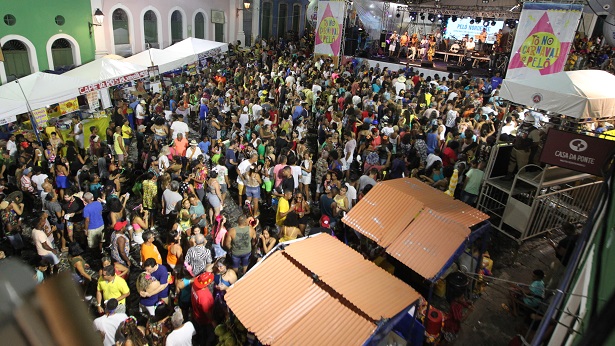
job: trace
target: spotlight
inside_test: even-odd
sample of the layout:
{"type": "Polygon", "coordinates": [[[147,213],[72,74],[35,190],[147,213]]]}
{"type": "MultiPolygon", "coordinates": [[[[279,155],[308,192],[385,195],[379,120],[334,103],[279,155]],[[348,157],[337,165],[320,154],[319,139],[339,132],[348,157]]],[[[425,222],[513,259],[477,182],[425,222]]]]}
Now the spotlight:
{"type": "Polygon", "coordinates": [[[401,16],[399,12],[396,14],[397,19],[398,18],[400,18],[400,16],[401,16]]]}
{"type": "Polygon", "coordinates": [[[489,0],[482,0],[483,5],[484,4],[488,4],[489,2],[489,0]]]}
{"type": "Polygon", "coordinates": [[[428,20],[432,22],[436,21],[435,20],[435,15],[433,14],[429,14],[428,16],[428,20]]]}
{"type": "Polygon", "coordinates": [[[481,23],[482,19],[481,17],[477,17],[475,20],[476,23],[479,24],[481,23]]]}
{"type": "Polygon", "coordinates": [[[456,15],[453,15],[452,18],[452,22],[456,22],[458,18],[456,15]]]}
{"type": "Polygon", "coordinates": [[[423,15],[422,13],[420,17],[423,22],[425,19],[424,13],[423,15]]]}
{"type": "Polygon", "coordinates": [[[519,22],[518,18],[516,21],[515,19],[515,23],[518,24],[519,22]]]}
{"type": "Polygon", "coordinates": [[[442,14],[438,14],[437,17],[440,18],[442,17],[442,14]]]}
{"type": "Polygon", "coordinates": [[[483,24],[483,26],[487,27],[489,25],[489,21],[484,21],[483,24]]]}
{"type": "Polygon", "coordinates": [[[471,21],[470,19],[470,24],[474,24],[475,22],[473,18],[471,21]]]}
{"type": "Polygon", "coordinates": [[[496,21],[494,20],[492,21],[491,22],[491,26],[495,26],[496,25],[496,21]]]}

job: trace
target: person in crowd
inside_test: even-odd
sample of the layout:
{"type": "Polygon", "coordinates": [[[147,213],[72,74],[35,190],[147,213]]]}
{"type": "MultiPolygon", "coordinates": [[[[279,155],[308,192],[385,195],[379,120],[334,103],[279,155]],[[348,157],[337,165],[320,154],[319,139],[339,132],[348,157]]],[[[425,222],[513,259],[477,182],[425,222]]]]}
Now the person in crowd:
{"type": "Polygon", "coordinates": [[[176,310],[173,314],[171,318],[171,322],[173,327],[173,331],[167,336],[166,341],[166,346],[181,346],[192,345],[192,338],[196,335],[196,331],[192,322],[187,320],[184,324],[184,319],[183,314],[181,310],[176,310]]]}
{"type": "Polygon", "coordinates": [[[116,337],[115,339],[117,330],[122,322],[124,322],[128,317],[125,313],[117,312],[117,309],[119,304],[117,299],[111,298],[106,303],[103,315],[95,319],[93,323],[96,330],[100,333],[103,340],[103,346],[115,346],[116,337]]]}
{"type": "Polygon", "coordinates": [[[185,259],[185,263],[190,270],[193,276],[195,277],[205,272],[212,272],[213,268],[213,261],[212,257],[211,250],[205,247],[206,243],[206,237],[202,234],[195,234],[194,237],[195,245],[189,248],[186,254],[185,259]]]}
{"type": "Polygon", "coordinates": [[[197,335],[198,344],[203,345],[211,345],[215,339],[213,327],[212,314],[214,303],[214,298],[209,287],[214,281],[214,274],[211,272],[206,272],[196,276],[192,284],[191,303],[193,314],[193,319],[197,335]]]}
{"type": "Polygon", "coordinates": [[[125,280],[117,275],[114,267],[110,265],[103,268],[103,275],[99,278],[97,287],[96,298],[98,312],[102,314],[104,311],[102,304],[113,298],[117,300],[120,305],[123,305],[121,312],[125,311],[126,298],[130,295],[130,290],[125,280]]]}
{"type": "Polygon", "coordinates": [[[240,276],[246,273],[249,264],[253,246],[256,246],[256,232],[253,227],[248,222],[246,215],[240,215],[237,221],[239,224],[235,227],[228,230],[228,234],[225,238],[225,248],[230,249],[232,261],[232,269],[240,276]],[[240,273],[239,269],[240,265],[242,270],[240,273]]]}
{"type": "Polygon", "coordinates": [[[527,311],[536,311],[545,298],[545,285],[543,280],[545,275],[543,271],[539,269],[537,269],[532,272],[532,282],[528,285],[519,285],[521,284],[514,285],[509,288],[508,305],[502,304],[505,309],[510,311],[513,316],[518,316],[520,308],[524,308],[527,311]]]}
{"type": "Polygon", "coordinates": [[[166,346],[166,339],[173,329],[171,321],[171,316],[172,308],[167,304],[163,302],[159,302],[156,306],[154,315],[147,322],[145,329],[145,336],[150,341],[150,345],[155,346],[166,346]]]}

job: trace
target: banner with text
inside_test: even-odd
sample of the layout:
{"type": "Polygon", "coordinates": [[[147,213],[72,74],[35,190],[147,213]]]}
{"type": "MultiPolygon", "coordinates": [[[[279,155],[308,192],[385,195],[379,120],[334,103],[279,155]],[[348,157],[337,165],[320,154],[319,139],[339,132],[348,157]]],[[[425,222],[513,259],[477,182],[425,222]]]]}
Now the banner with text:
{"type": "Polygon", "coordinates": [[[525,3],[520,17],[506,77],[510,79],[524,78],[557,73],[563,71],[583,9],[583,4],[532,3],[525,3]]]}
{"type": "Polygon", "coordinates": [[[540,161],[545,163],[562,167],[599,176],[603,176],[603,169],[609,169],[604,165],[610,158],[610,154],[615,148],[615,142],[595,137],[552,129],[547,132],[547,138],[541,154],[540,161]]]}
{"type": "Polygon", "coordinates": [[[314,58],[324,58],[328,57],[332,58],[334,65],[338,65],[341,49],[343,25],[346,5],[345,0],[319,0],[318,7],[317,26],[315,32],[315,37],[314,58]]]}
{"type": "Polygon", "coordinates": [[[86,94],[93,91],[102,89],[129,82],[135,80],[144,78],[149,77],[149,72],[146,70],[138,72],[132,74],[103,81],[79,88],[80,94],[86,94]]]}

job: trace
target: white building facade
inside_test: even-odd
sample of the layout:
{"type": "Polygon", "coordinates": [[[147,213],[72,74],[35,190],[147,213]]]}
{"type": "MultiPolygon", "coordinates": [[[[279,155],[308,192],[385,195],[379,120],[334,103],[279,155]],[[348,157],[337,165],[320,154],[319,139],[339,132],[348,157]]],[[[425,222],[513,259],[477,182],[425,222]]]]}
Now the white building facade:
{"type": "Polygon", "coordinates": [[[93,9],[100,9],[103,13],[105,18],[101,26],[94,27],[94,33],[96,48],[95,54],[97,58],[110,54],[115,54],[126,57],[151,48],[163,49],[186,38],[191,37],[215,41],[235,43],[238,39],[243,43],[245,39],[243,29],[243,0],[153,0],[149,1],[139,0],[90,0],[93,9]]]}

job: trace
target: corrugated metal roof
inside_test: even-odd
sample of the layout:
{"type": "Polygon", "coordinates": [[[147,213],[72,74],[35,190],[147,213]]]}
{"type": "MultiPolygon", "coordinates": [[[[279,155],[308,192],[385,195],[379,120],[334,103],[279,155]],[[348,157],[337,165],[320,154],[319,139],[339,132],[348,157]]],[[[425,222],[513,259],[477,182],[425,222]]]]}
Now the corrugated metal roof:
{"type": "Polygon", "coordinates": [[[359,253],[327,234],[320,234],[310,238],[305,238],[289,244],[267,257],[227,290],[225,299],[229,307],[249,331],[253,332],[264,345],[362,345],[374,333],[381,318],[391,318],[416,301],[420,296],[416,291],[374,264],[364,259],[359,253]],[[318,275],[318,280],[314,280],[313,275],[318,275]]]}
{"type": "Polygon", "coordinates": [[[385,318],[391,318],[417,300],[421,296],[408,285],[366,259],[356,251],[348,251],[348,247],[340,241],[326,234],[322,234],[299,242],[293,243],[285,248],[285,252],[304,266],[311,272],[316,274],[321,281],[332,288],[375,321],[385,318]]]}
{"type": "MultiPolygon", "coordinates": [[[[229,288],[225,296],[226,303],[248,330],[254,333],[262,343],[269,345],[362,345],[376,329],[375,324],[353,311],[316,284],[306,271],[295,265],[282,251],[278,251],[267,258],[229,288]]],[[[379,300],[376,295],[373,300],[379,300]]]]}
{"type": "MultiPolygon", "coordinates": [[[[450,219],[469,227],[471,227],[489,218],[489,216],[463,202],[454,199],[440,191],[426,184],[415,178],[402,178],[384,181],[376,186],[385,185],[405,194],[413,197],[417,200],[421,202],[427,207],[450,219]]],[[[375,188],[368,193],[369,196],[375,188]]]]}
{"type": "Polygon", "coordinates": [[[447,218],[429,208],[425,208],[401,234],[386,250],[386,252],[425,278],[431,279],[440,271],[470,233],[470,229],[461,224],[447,218]]]}
{"type": "Polygon", "coordinates": [[[397,188],[383,183],[378,183],[369,193],[358,202],[342,220],[346,224],[384,247],[389,246],[399,235],[422,209],[425,205],[416,199],[409,196],[405,193],[397,188]]]}

